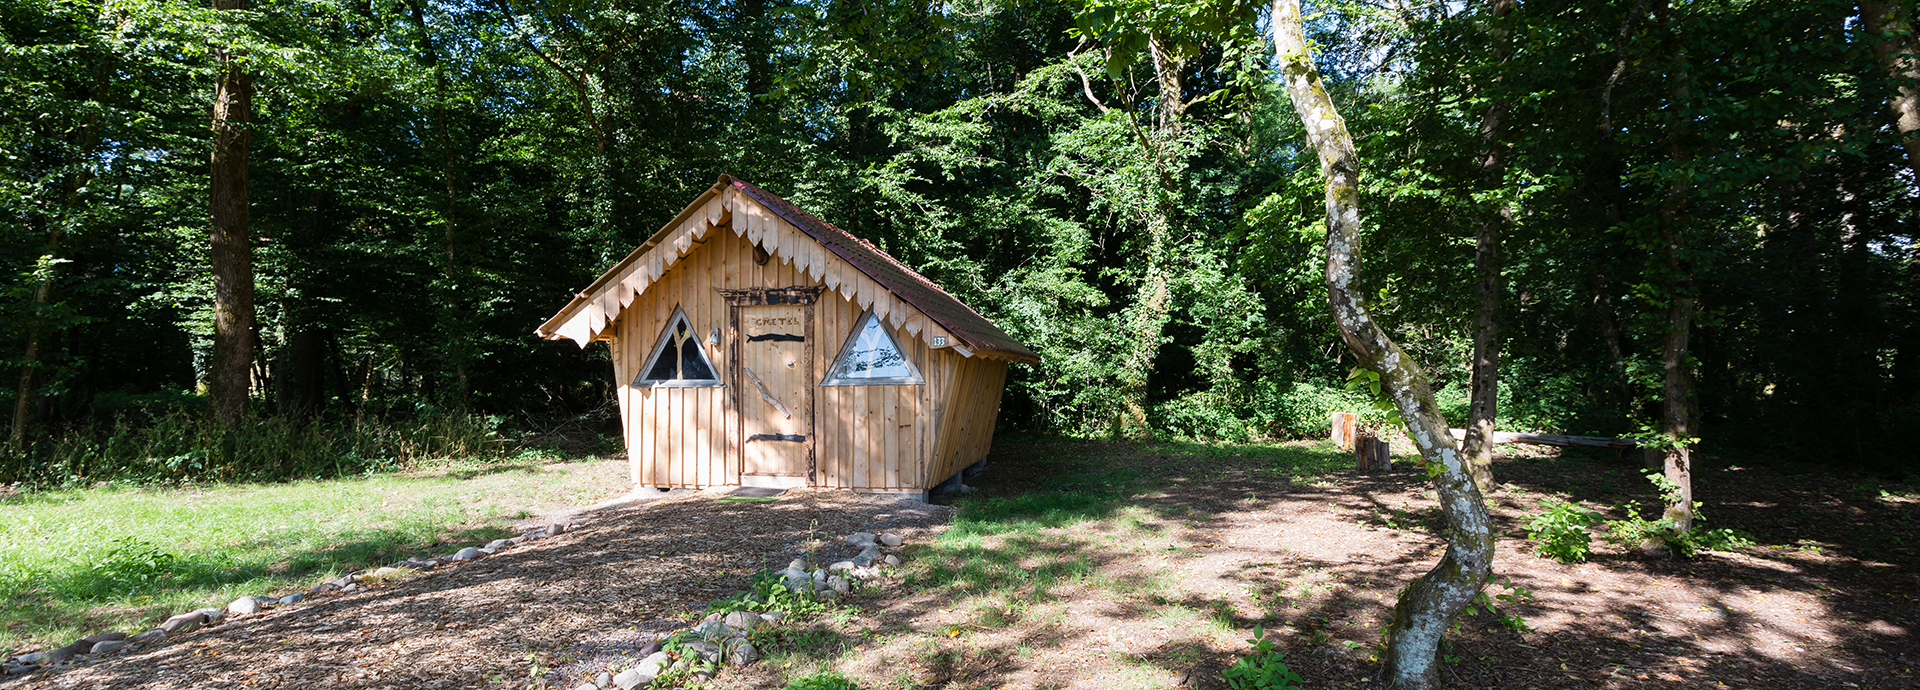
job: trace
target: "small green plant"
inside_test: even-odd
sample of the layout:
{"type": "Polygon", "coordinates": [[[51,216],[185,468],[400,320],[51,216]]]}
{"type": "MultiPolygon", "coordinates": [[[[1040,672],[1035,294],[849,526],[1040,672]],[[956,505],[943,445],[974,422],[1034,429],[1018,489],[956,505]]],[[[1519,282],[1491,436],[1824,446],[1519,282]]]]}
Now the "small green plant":
{"type": "Polygon", "coordinates": [[[1263,628],[1256,628],[1255,636],[1248,642],[1254,646],[1253,653],[1239,660],[1223,672],[1230,690],[1288,690],[1302,688],[1302,677],[1288,668],[1284,661],[1284,653],[1276,649],[1274,643],[1265,636],[1263,628]]]}
{"type": "Polygon", "coordinates": [[[1503,594],[1491,595],[1484,590],[1465,608],[1464,613],[1469,616],[1477,616],[1482,610],[1494,615],[1497,624],[1519,634],[1523,635],[1532,631],[1526,620],[1518,615],[1510,614],[1502,615],[1494,602],[1497,601],[1504,605],[1517,605],[1527,600],[1535,598],[1535,594],[1524,587],[1515,585],[1510,578],[1502,578],[1496,583],[1490,583],[1490,586],[1497,586],[1506,590],[1503,594]]]}
{"type": "Polygon", "coordinates": [[[826,671],[794,679],[785,686],[785,690],[865,690],[860,686],[838,672],[826,671]]]}
{"type": "Polygon", "coordinates": [[[739,595],[718,600],[707,607],[710,613],[715,612],[723,614],[738,611],[762,612],[779,611],[798,619],[810,617],[833,610],[831,605],[819,599],[813,591],[807,590],[796,591],[788,588],[779,570],[762,570],[755,574],[747,590],[739,595]]]}
{"type": "Polygon", "coordinates": [[[1601,518],[1598,513],[1584,509],[1573,503],[1551,499],[1539,503],[1544,512],[1531,518],[1527,523],[1528,537],[1534,543],[1538,554],[1565,563],[1574,563],[1586,560],[1591,550],[1591,538],[1587,529],[1601,518]]]}
{"type": "MultiPolygon", "coordinates": [[[[1607,541],[1623,549],[1630,549],[1647,542],[1656,540],[1671,545],[1683,555],[1690,557],[1702,551],[1724,551],[1753,545],[1753,539],[1744,533],[1730,528],[1702,529],[1696,525],[1686,531],[1681,531],[1672,519],[1664,517],[1658,520],[1649,520],[1640,515],[1638,504],[1630,503],[1622,508],[1627,516],[1624,520],[1605,520],[1607,541]]],[[[1676,502],[1680,493],[1678,484],[1662,474],[1648,470],[1647,479],[1661,492],[1663,501],[1668,504],[1676,502]]],[[[1693,506],[1692,522],[1697,523],[1707,521],[1700,503],[1696,502],[1693,506]]]]}
{"type": "Polygon", "coordinates": [[[122,537],[115,540],[113,548],[91,567],[95,582],[113,590],[134,594],[143,592],[150,593],[165,581],[176,576],[180,559],[151,543],[131,537],[122,537]]]}

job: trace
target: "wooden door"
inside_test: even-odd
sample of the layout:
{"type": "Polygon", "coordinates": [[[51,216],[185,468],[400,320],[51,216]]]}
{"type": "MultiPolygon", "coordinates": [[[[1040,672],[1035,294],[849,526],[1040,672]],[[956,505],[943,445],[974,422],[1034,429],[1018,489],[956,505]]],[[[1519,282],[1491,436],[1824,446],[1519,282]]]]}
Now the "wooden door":
{"type": "Polygon", "coordinates": [[[742,425],[742,484],[804,485],[810,483],[811,466],[813,392],[809,306],[792,304],[738,306],[736,397],[742,425]]]}

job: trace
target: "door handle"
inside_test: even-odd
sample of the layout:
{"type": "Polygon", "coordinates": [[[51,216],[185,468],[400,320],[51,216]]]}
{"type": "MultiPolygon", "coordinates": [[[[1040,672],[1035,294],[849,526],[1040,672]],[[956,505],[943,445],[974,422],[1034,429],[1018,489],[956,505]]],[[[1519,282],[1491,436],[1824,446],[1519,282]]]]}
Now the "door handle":
{"type": "Polygon", "coordinates": [[[776,408],[786,418],[790,419],[792,415],[788,409],[778,400],[772,396],[760,378],[749,368],[743,365],[742,369],[751,380],[755,384],[762,399],[776,408]]]}

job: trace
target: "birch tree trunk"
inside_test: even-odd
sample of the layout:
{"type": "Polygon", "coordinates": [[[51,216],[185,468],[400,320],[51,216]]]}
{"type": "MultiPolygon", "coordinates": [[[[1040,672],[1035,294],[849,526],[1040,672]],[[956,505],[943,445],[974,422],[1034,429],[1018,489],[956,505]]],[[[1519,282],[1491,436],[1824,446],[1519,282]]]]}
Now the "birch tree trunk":
{"type": "Polygon", "coordinates": [[[1404,590],[1396,606],[1384,660],[1384,674],[1395,687],[1424,689],[1435,686],[1438,645],[1451,620],[1480,592],[1490,575],[1495,540],[1485,503],[1433,400],[1430,385],[1421,368],[1397,347],[1371,318],[1359,297],[1363,293],[1353,272],[1358,259],[1359,202],[1358,161],[1350,134],[1324,88],[1305,43],[1299,0],[1274,0],[1272,14],[1274,40],[1286,90],[1320,159],[1326,190],[1327,226],[1327,283],[1331,309],[1344,341],[1363,367],[1379,372],[1382,388],[1393,400],[1405,422],[1438,493],[1450,543],[1440,563],[1404,590]]]}
{"type": "MultiPolygon", "coordinates": [[[[214,137],[210,166],[210,257],[214,291],[214,336],[208,371],[208,390],[214,412],[224,421],[235,422],[245,416],[251,384],[255,313],[247,183],[253,76],[241,64],[230,48],[217,49],[218,75],[212,118],[214,137]]],[[[215,11],[248,10],[249,0],[213,0],[215,11]]]]}

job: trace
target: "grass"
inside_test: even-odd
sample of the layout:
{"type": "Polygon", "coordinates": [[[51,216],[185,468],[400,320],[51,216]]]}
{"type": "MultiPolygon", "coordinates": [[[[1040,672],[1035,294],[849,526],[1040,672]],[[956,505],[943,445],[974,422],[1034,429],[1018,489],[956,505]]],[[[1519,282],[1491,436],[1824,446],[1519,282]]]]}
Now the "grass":
{"type": "Polygon", "coordinates": [[[219,484],[160,489],[120,485],[32,492],[0,502],[0,627],[0,648],[9,653],[62,645],[81,636],[109,630],[135,633],[174,613],[223,604],[242,595],[279,595],[304,590],[321,579],[418,555],[438,555],[456,545],[470,545],[507,535],[506,522],[556,507],[578,505],[625,490],[623,461],[557,463],[547,458],[527,457],[509,462],[446,462],[430,469],[343,479],[264,484],[219,484]]]}

